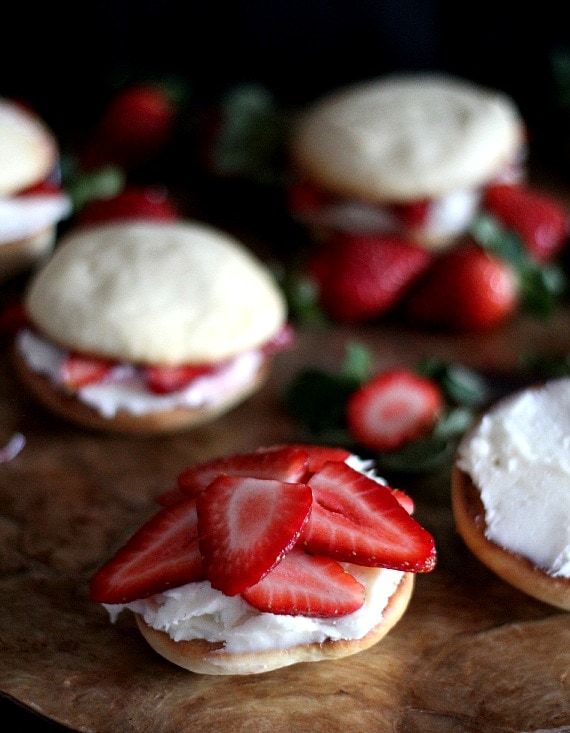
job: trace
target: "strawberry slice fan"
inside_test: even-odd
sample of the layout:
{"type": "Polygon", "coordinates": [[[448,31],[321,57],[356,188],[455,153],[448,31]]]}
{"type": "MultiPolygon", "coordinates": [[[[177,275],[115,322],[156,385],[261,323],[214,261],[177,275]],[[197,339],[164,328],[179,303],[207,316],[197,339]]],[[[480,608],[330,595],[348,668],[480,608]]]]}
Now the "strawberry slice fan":
{"type": "Polygon", "coordinates": [[[107,604],[127,604],[185,584],[205,581],[228,597],[239,595],[261,613],[330,617],[351,614],[364,604],[365,588],[350,572],[350,566],[389,568],[408,573],[430,572],[436,565],[436,550],[433,536],[412,517],[413,502],[403,491],[390,487],[350,465],[351,453],[343,449],[300,445],[275,446],[216,459],[181,471],[175,486],[156,498],[161,508],[94,575],[90,584],[90,600],[107,604]]]}

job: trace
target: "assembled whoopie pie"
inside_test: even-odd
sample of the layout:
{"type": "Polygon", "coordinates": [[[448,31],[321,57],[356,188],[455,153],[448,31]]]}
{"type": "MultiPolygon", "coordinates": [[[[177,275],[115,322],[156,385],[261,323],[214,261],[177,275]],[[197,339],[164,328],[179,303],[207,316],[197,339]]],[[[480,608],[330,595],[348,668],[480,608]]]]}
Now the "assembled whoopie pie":
{"type": "Polygon", "coordinates": [[[373,464],[340,447],[286,443],[218,457],[186,468],[178,475],[175,486],[156,498],[162,507],[119,548],[90,578],[89,599],[104,604],[113,622],[124,609],[134,613],[138,629],[155,651],[173,663],[195,673],[218,675],[258,674],[299,663],[332,660],[353,655],[377,644],[403,616],[412,597],[416,575],[432,571],[437,561],[434,537],[413,517],[414,502],[406,492],[391,487],[373,471],[373,464]]]}
{"type": "Polygon", "coordinates": [[[0,97],[0,280],[6,279],[41,263],[51,252],[55,243],[57,223],[71,213],[71,202],[59,186],[59,148],[53,133],[33,111],[14,101],[0,97]]]}
{"type": "Polygon", "coordinates": [[[85,427],[130,433],[151,433],[185,429],[209,421],[248,397],[265,382],[272,353],[290,344],[285,300],[269,269],[240,241],[212,226],[194,221],[125,221],[82,227],[63,237],[51,259],[32,278],[23,301],[30,326],[17,333],[14,352],[17,373],[28,388],[45,405],[62,416],[85,427]]]}
{"type": "Polygon", "coordinates": [[[331,92],[302,111],[292,129],[290,142],[292,176],[291,211],[319,240],[332,231],[396,234],[431,249],[442,249],[467,230],[480,203],[482,190],[490,183],[519,181],[524,174],[525,126],[515,103],[508,95],[450,75],[430,73],[387,75],[357,83],[331,92]]]}

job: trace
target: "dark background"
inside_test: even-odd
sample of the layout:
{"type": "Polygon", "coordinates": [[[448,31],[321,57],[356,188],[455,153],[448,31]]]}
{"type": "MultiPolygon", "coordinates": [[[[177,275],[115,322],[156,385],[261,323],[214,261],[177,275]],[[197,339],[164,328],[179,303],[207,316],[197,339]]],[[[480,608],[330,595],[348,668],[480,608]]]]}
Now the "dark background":
{"type": "MultiPolygon", "coordinates": [[[[215,103],[232,85],[255,81],[267,87],[283,105],[301,105],[342,84],[397,71],[436,70],[448,72],[511,93],[527,121],[534,149],[548,164],[570,173],[570,90],[567,103],[562,93],[570,89],[570,27],[566,20],[566,3],[442,2],[427,0],[260,0],[184,2],[177,0],[125,0],[69,3],[12,1],[2,9],[2,40],[0,47],[0,95],[29,101],[63,141],[76,130],[91,124],[115,90],[133,81],[170,75],[181,77],[190,86],[192,102],[197,106],[215,103]]],[[[0,698],[0,714],[12,716],[12,730],[63,731],[0,698]]]]}
{"type": "Polygon", "coordinates": [[[565,135],[568,124],[567,110],[559,95],[560,73],[553,70],[553,57],[570,55],[570,30],[565,18],[565,3],[545,2],[531,4],[495,2],[468,3],[425,0],[259,0],[184,2],[180,0],[111,0],[87,3],[15,2],[3,10],[4,42],[0,51],[0,95],[27,98],[61,136],[93,119],[110,93],[120,85],[145,77],[176,74],[189,83],[196,105],[212,101],[235,83],[257,81],[269,88],[283,104],[301,105],[330,89],[351,81],[402,70],[444,70],[509,92],[519,104],[538,146],[553,149],[553,140],[565,135]]]}

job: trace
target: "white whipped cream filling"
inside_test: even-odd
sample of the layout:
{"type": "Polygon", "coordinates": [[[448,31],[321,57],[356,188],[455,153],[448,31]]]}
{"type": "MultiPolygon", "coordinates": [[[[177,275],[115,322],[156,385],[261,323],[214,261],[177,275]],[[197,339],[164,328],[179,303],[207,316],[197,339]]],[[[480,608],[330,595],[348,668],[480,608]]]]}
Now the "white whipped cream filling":
{"type": "MultiPolygon", "coordinates": [[[[139,415],[181,407],[200,407],[206,405],[214,405],[224,400],[228,394],[248,385],[261,364],[263,357],[259,349],[244,353],[229,361],[218,371],[198,377],[183,389],[167,394],[155,394],[147,389],[140,371],[132,364],[118,364],[102,381],[82,387],[74,393],[76,397],[95,409],[104,417],[111,418],[120,410],[139,415]]],[[[16,341],[18,349],[31,369],[46,376],[56,385],[61,385],[61,368],[68,352],[28,329],[24,329],[18,333],[16,341]]]]}
{"type": "MultiPolygon", "coordinates": [[[[329,618],[313,618],[302,616],[282,615],[260,612],[249,604],[240,595],[230,597],[211,587],[208,581],[197,582],[169,590],[146,599],[137,600],[127,604],[102,604],[107,610],[113,623],[124,608],[140,614],[149,626],[165,632],[176,641],[198,639],[224,643],[223,651],[239,653],[288,648],[301,644],[320,643],[328,639],[339,640],[360,639],[379,623],[383,612],[405,573],[396,570],[364,567],[346,563],[341,563],[365,588],[365,603],[356,611],[341,617],[329,618]]],[[[346,460],[347,464],[381,484],[386,481],[375,473],[372,462],[351,454],[346,460]]]]}
{"type": "Polygon", "coordinates": [[[463,440],[459,450],[459,467],[470,475],[480,490],[485,512],[487,538],[499,545],[528,559],[554,577],[570,577],[570,379],[552,380],[539,389],[528,390],[502,403],[485,415],[474,433],[463,440]]]}
{"type": "Polygon", "coordinates": [[[43,229],[53,225],[71,214],[71,201],[67,195],[62,193],[52,194],[32,194],[13,197],[0,197],[0,245],[27,237],[39,232],[43,229]]]}
{"type": "MultiPolygon", "coordinates": [[[[310,226],[321,227],[363,234],[374,234],[381,233],[405,236],[410,233],[394,213],[390,206],[368,204],[354,200],[340,200],[325,204],[317,209],[295,214],[299,220],[310,226]]],[[[423,239],[451,239],[467,232],[480,208],[482,197],[482,188],[467,188],[451,191],[442,196],[430,199],[426,219],[420,226],[423,239]]],[[[495,183],[515,184],[521,182],[525,176],[526,148],[521,148],[513,160],[506,164],[494,179],[495,183]]]]}
{"type": "Polygon", "coordinates": [[[229,597],[211,587],[208,581],[192,583],[143,600],[138,600],[125,605],[103,604],[108,611],[113,622],[124,607],[141,615],[149,626],[169,634],[175,640],[204,639],[211,642],[224,642],[223,651],[240,653],[287,648],[301,644],[320,643],[326,640],[360,639],[379,623],[383,611],[403,576],[401,571],[363,567],[345,564],[346,569],[367,588],[364,605],[352,614],[333,618],[313,618],[301,616],[281,615],[259,612],[238,595],[229,597]]]}
{"type": "MultiPolygon", "coordinates": [[[[306,224],[363,234],[385,233],[389,234],[406,235],[406,230],[389,206],[371,205],[355,201],[338,201],[324,206],[316,210],[299,214],[299,218],[306,224]]],[[[440,198],[431,200],[426,219],[421,226],[422,232],[429,237],[454,237],[467,231],[479,207],[481,194],[479,190],[458,190],[440,198]]]]}

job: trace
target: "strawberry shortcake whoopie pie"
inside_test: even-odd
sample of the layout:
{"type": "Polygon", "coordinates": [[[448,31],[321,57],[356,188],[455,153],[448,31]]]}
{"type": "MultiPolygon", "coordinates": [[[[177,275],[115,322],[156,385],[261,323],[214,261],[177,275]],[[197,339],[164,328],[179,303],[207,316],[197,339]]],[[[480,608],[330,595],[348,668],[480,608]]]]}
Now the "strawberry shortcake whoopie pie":
{"type": "Polygon", "coordinates": [[[90,577],[89,599],[104,606],[112,622],[125,610],[133,613],[140,633],[158,654],[190,672],[217,675],[243,675],[263,673],[298,663],[339,659],[364,650],[378,643],[402,617],[412,597],[415,577],[436,567],[436,548],[433,536],[413,518],[414,504],[409,494],[389,486],[375,474],[372,464],[342,448],[299,444],[284,444],[223,456],[187,468],[179,474],[175,485],[157,498],[160,508],[90,577]]]}
{"type": "Polygon", "coordinates": [[[138,434],[181,430],[209,421],[244,400],[264,383],[273,353],[290,345],[292,333],[287,323],[286,302],[269,269],[242,242],[212,226],[196,221],[165,222],[145,220],[104,223],[75,229],[62,238],[52,258],[32,277],[23,299],[28,325],[16,334],[14,353],[16,371],[25,386],[45,405],[63,417],[88,428],[138,434]]]}
{"type": "Polygon", "coordinates": [[[55,136],[41,118],[31,109],[13,100],[0,97],[0,280],[4,280],[37,265],[51,253],[55,244],[57,224],[71,214],[71,201],[60,187],[59,148],[55,136]]]}
{"type": "Polygon", "coordinates": [[[570,378],[559,378],[522,390],[496,403],[461,440],[452,474],[452,506],[458,532],[474,555],[504,581],[527,594],[553,606],[570,611],[570,378]]]}
{"type": "Polygon", "coordinates": [[[389,75],[359,82],[330,92],[301,111],[290,132],[291,187],[290,204],[292,213],[320,241],[335,232],[399,236],[432,250],[443,249],[466,232],[479,206],[486,185],[499,182],[518,182],[523,178],[526,147],[526,130],[518,108],[509,95],[451,75],[427,73],[389,75]]]}

